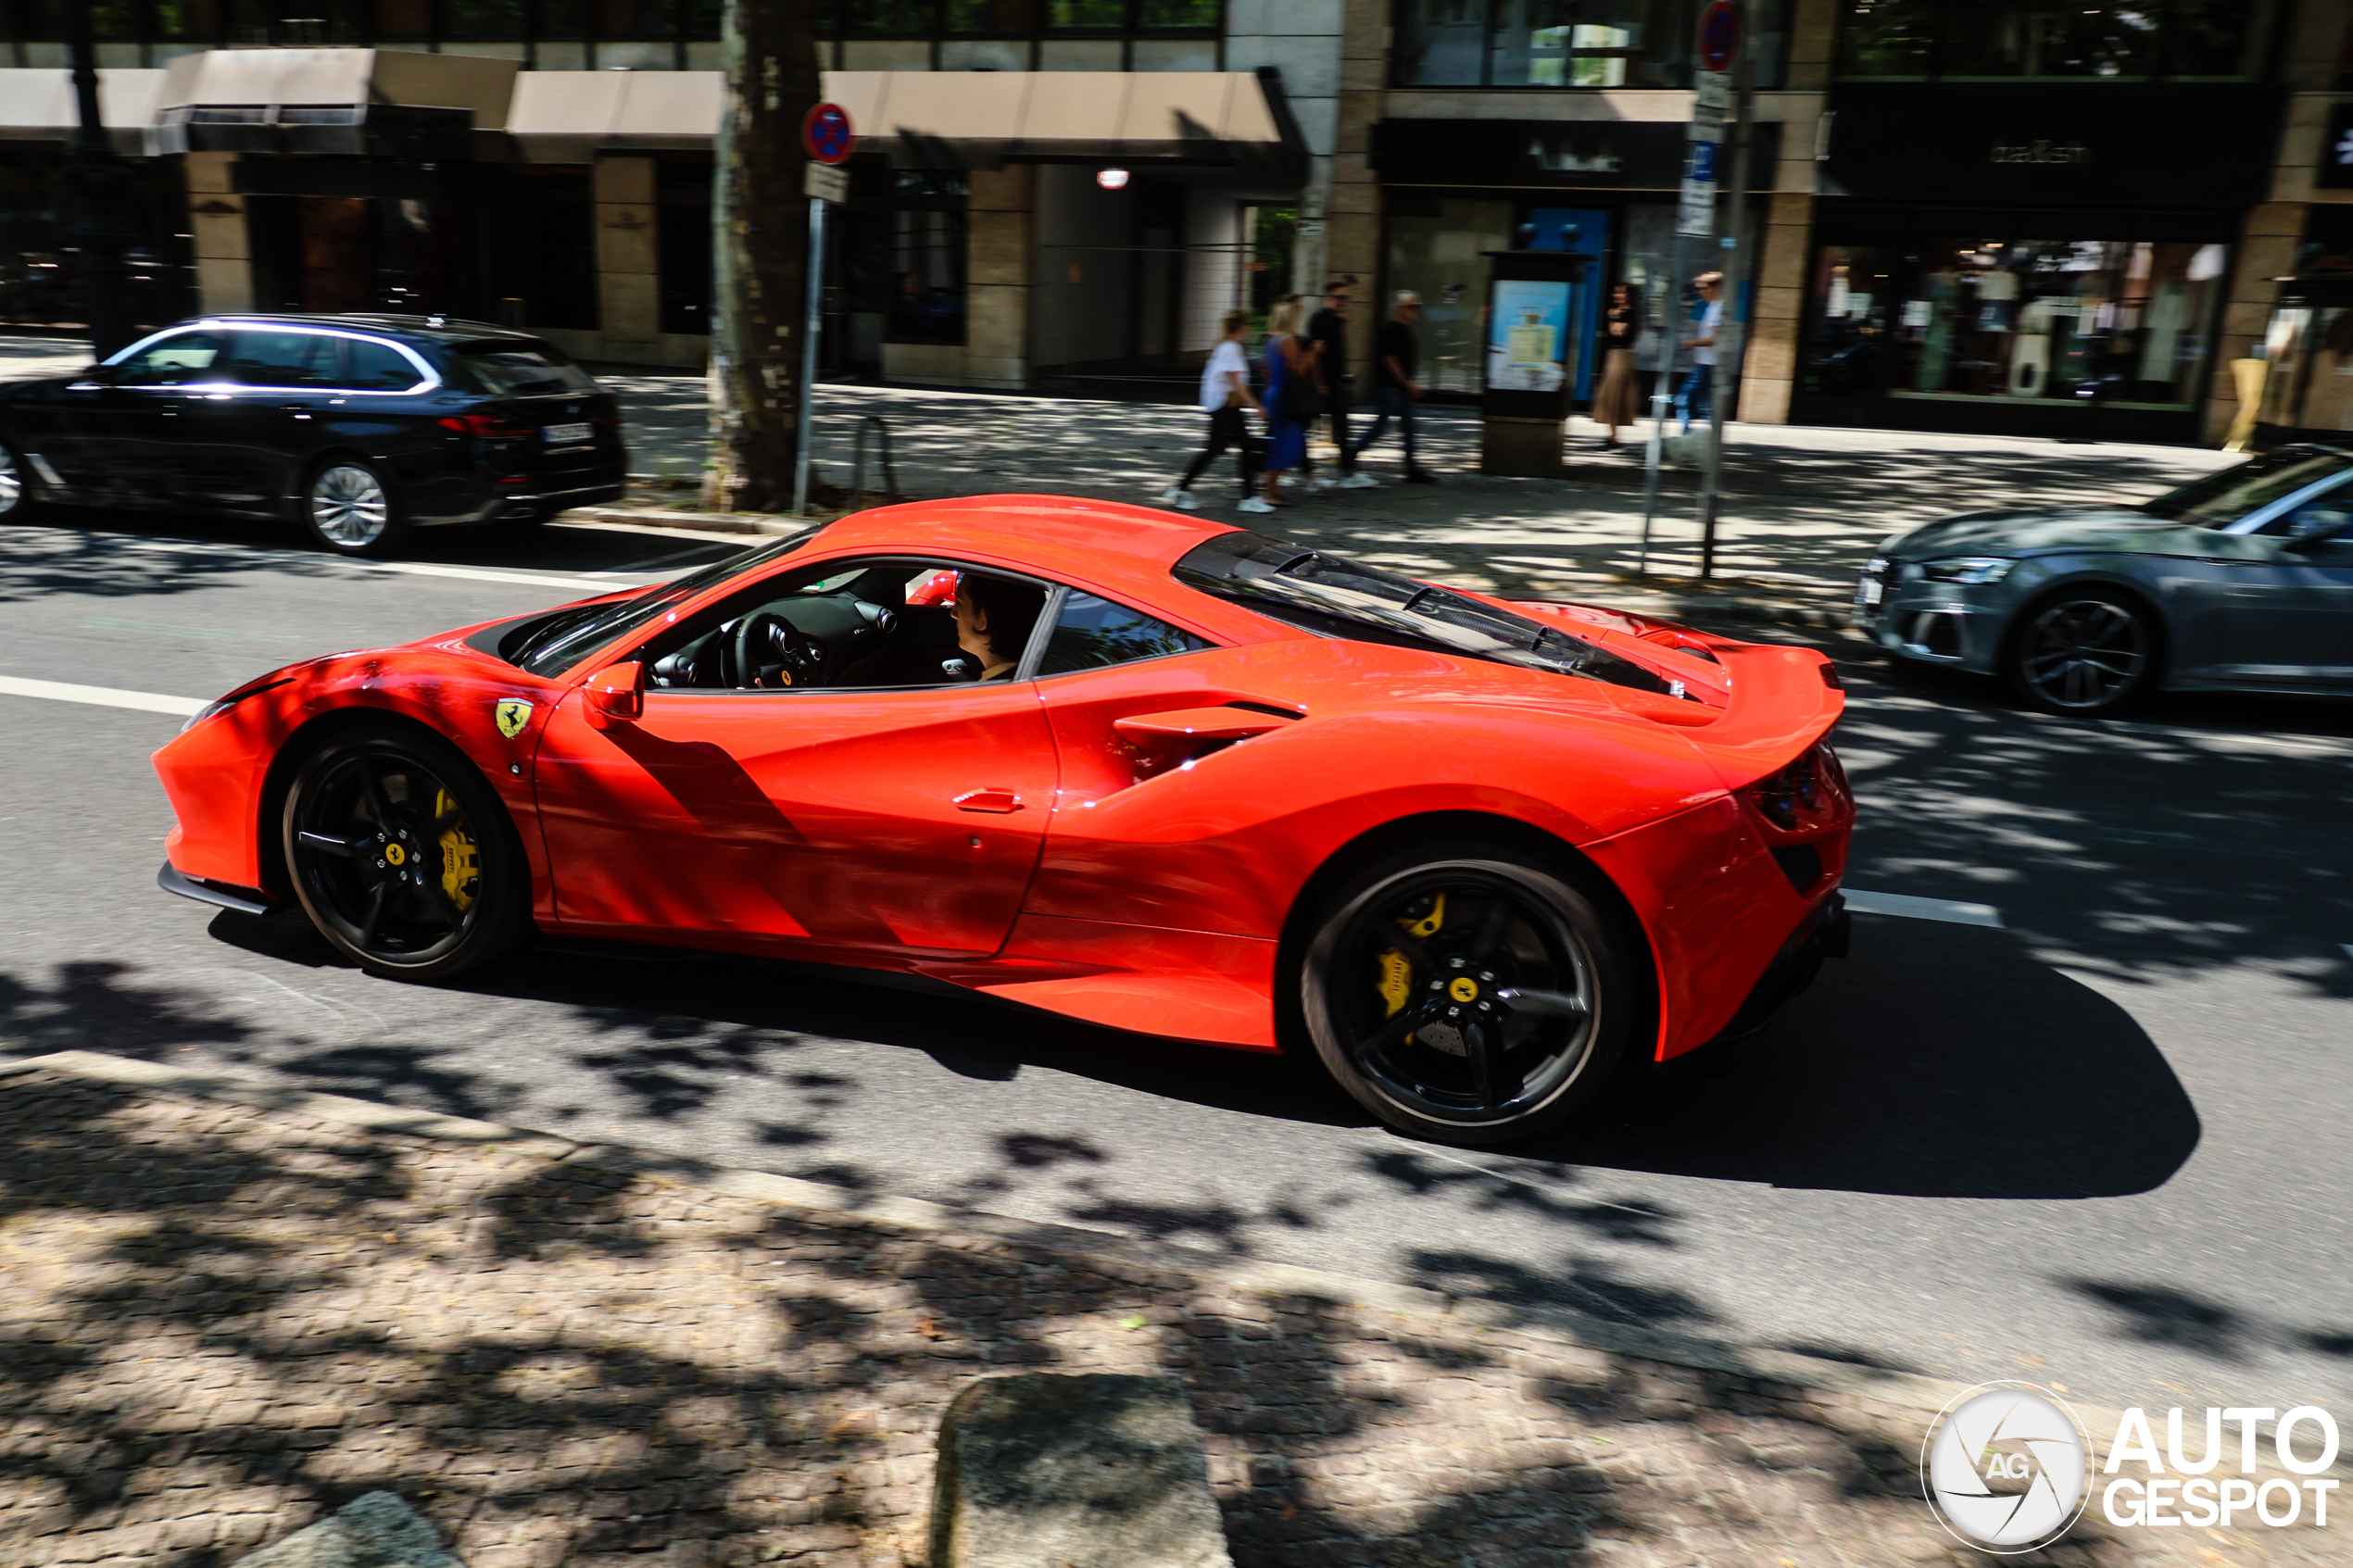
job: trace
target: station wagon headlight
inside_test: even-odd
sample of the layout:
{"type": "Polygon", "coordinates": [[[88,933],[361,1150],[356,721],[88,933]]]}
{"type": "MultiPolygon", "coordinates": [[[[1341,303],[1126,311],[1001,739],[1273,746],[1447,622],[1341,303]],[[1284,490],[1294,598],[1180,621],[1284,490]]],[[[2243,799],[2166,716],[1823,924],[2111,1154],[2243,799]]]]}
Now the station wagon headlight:
{"type": "Polygon", "coordinates": [[[2013,558],[1994,557],[1965,557],[1931,560],[1921,564],[1922,574],[1928,581],[1964,585],[1982,585],[1998,582],[2017,564],[2013,558]]]}

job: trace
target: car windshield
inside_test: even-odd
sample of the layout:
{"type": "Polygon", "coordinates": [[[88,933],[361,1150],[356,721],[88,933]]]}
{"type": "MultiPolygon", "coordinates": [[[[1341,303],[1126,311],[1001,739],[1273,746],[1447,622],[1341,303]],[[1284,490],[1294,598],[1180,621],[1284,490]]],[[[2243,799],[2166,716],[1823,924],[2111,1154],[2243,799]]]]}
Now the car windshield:
{"type": "Polygon", "coordinates": [[[499,647],[500,658],[532,673],[548,677],[560,672],[593,649],[644,625],[719,583],[751,571],[801,549],[816,538],[823,529],[812,529],[728,558],[671,582],[654,585],[627,599],[591,604],[562,610],[517,628],[499,647]]]}
{"type": "Polygon", "coordinates": [[[599,386],[590,375],[551,347],[507,343],[461,344],[455,352],[459,362],[485,392],[499,395],[596,392],[599,386]]]}
{"type": "Polygon", "coordinates": [[[2262,507],[2353,468],[2353,454],[2299,445],[2278,449],[2194,481],[2143,505],[2141,509],[2165,520],[2209,528],[2223,528],[2262,507]]]}
{"type": "Polygon", "coordinates": [[[1178,581],[1320,635],[1423,648],[1553,672],[1578,675],[1639,690],[1681,695],[1676,684],[1638,663],[1510,610],[1325,551],[1239,530],[1212,539],[1189,551],[1173,569],[1178,581]]]}

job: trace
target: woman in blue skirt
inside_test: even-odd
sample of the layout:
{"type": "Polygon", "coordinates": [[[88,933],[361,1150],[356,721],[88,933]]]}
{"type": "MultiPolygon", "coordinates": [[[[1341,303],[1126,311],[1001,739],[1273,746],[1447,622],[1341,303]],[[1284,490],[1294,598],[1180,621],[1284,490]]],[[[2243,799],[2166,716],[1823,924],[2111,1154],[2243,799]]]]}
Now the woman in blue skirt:
{"type": "Polygon", "coordinates": [[[1277,304],[1269,318],[1269,338],[1265,354],[1266,390],[1264,401],[1268,425],[1269,451],[1265,465],[1262,496],[1240,506],[1244,511],[1267,511],[1289,504],[1277,495],[1280,475],[1300,466],[1305,453],[1305,421],[1294,416],[1285,387],[1296,379],[1312,386],[1319,346],[1305,346],[1298,334],[1303,306],[1299,295],[1289,295],[1277,304]]]}

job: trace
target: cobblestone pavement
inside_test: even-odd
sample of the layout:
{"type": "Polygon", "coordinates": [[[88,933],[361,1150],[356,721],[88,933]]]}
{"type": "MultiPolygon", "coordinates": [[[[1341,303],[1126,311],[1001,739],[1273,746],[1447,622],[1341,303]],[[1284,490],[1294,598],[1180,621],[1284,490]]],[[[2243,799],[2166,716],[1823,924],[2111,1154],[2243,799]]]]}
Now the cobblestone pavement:
{"type": "Polygon", "coordinates": [[[1541,1323],[1481,1324],[1214,1271],[1192,1256],[1063,1231],[1054,1245],[986,1223],[943,1229],[632,1173],[644,1159],[469,1123],[405,1135],[430,1117],[266,1088],[182,1095],[38,1068],[0,1082],[0,1564],[220,1566],[375,1487],[409,1499],[472,1568],[670,1568],[760,1562],[899,1568],[921,1562],[936,1424],[950,1395],[972,1376],[1004,1369],[1171,1371],[1189,1390],[1237,1563],[1784,1568],[1919,1563],[2233,1564],[2347,1562],[2342,1529],[2118,1531],[2090,1524],[2045,1552],[1999,1560],[1963,1550],[1931,1522],[1913,1475],[1929,1386],[1840,1367],[1822,1387],[1603,1348],[1541,1323]]]}
{"type": "MultiPolygon", "coordinates": [[[[2045,501],[2140,500],[2236,458],[2196,448],[1741,424],[1727,426],[1729,462],[1718,575],[1746,588],[1843,596],[1871,546],[1895,531],[1957,510],[2045,501]]],[[[1272,528],[1404,570],[1491,590],[1538,592],[1622,583],[1637,568],[1643,503],[1640,449],[1600,450],[1602,430],[1582,418],[1570,421],[1571,476],[1561,480],[1503,479],[1477,473],[1478,420],[1470,409],[1435,407],[1423,412],[1423,458],[1441,477],[1438,486],[1401,486],[1394,438],[1365,457],[1382,489],[1313,493],[1276,519],[1238,513],[1231,458],[1195,485],[1206,516],[1272,528]]],[[[881,415],[890,430],[902,489],[916,499],[1004,491],[1077,495],[1152,505],[1200,444],[1201,416],[1186,407],[836,384],[820,390],[818,471],[830,483],[849,483],[856,428],[867,415],[881,415]]],[[[683,483],[698,478],[707,447],[704,383],[695,375],[602,370],[628,409],[633,471],[683,483]]],[[[1695,473],[1665,472],[1651,569],[1657,579],[1687,578],[1696,568],[1695,473]]],[[[639,488],[639,499],[698,505],[692,492],[639,488]]],[[[869,455],[868,488],[880,489],[875,458],[869,455]]]]}

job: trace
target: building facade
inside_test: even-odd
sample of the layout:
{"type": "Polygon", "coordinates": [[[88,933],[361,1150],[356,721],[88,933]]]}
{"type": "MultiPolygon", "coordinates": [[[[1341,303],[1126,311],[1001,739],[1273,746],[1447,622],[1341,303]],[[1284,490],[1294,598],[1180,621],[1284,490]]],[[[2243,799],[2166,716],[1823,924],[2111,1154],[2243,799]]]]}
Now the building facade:
{"type": "MultiPolygon", "coordinates": [[[[1409,287],[1423,295],[1426,379],[1441,396],[1475,395],[1489,252],[1529,247],[1590,254],[1597,283],[1629,283],[1647,306],[1650,351],[1688,306],[1688,276],[1746,249],[1751,335],[1738,411],[1743,419],[2180,441],[2220,440],[2287,280],[2353,269],[2353,0],[2198,0],[2049,7],[2034,0],[1747,0],[1753,80],[1746,201],[1719,203],[1719,232],[1680,254],[1670,231],[1696,71],[1696,0],[835,0],[821,11],[821,65],[866,134],[827,255],[825,361],[835,371],[973,388],[1180,389],[1227,307],[1345,275],[1363,299],[1409,287]]],[[[710,139],[718,110],[717,0],[307,0],[295,19],[271,0],[133,0],[99,8],[110,125],[141,160],[152,307],[418,305],[523,322],[602,360],[699,364],[709,301],[710,139]]],[[[58,308],[62,50],[47,0],[0,0],[0,252],[17,259],[6,310],[24,320],[58,308]]],[[[1359,308],[1360,365],[1381,311],[1359,308]]]]}

